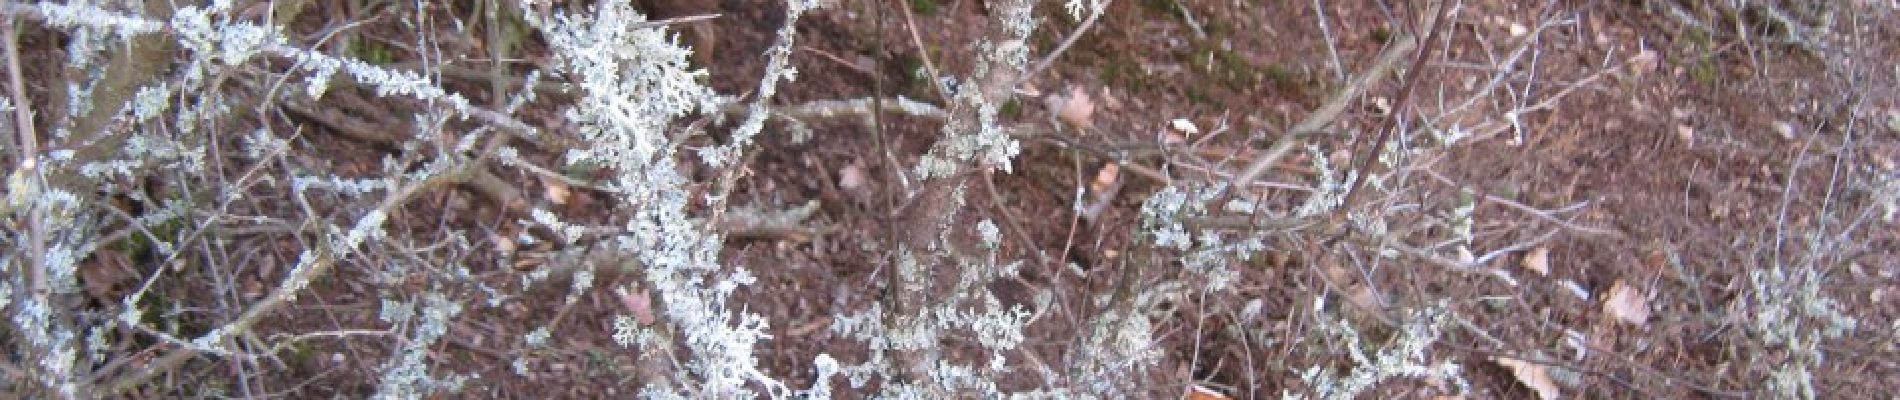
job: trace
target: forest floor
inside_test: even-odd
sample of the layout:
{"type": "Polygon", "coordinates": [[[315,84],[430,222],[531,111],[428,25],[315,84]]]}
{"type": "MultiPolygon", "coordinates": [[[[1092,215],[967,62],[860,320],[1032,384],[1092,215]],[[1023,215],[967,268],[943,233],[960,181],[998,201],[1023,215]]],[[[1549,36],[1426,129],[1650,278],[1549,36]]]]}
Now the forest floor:
{"type": "MultiPolygon", "coordinates": [[[[1404,220],[1470,220],[1464,240],[1426,251],[1494,274],[1478,276],[1365,248],[1342,250],[1323,238],[1287,237],[1241,266],[1231,289],[1171,299],[1152,311],[1161,366],[1151,369],[1152,398],[1178,397],[1192,386],[1233,398],[1270,398],[1311,389],[1299,378],[1310,366],[1347,373],[1354,362],[1340,342],[1308,336],[1326,315],[1344,315],[1375,338],[1394,334],[1380,325],[1410,310],[1439,307],[1457,315],[1430,349],[1430,358],[1461,364],[1471,398],[1533,398],[1539,385],[1579,398],[1772,397],[1762,382],[1797,361],[1795,352],[1775,350],[1756,328],[1775,304],[1807,304],[1827,297],[1859,324],[1852,334],[1823,342],[1811,376],[1823,397],[1861,397],[1900,387],[1900,224],[1890,219],[1900,183],[1900,17],[1885,2],[1835,1],[1781,15],[1730,11],[1703,1],[1466,1],[1425,47],[1423,69],[1374,82],[1312,144],[1264,174],[1261,203],[1291,209],[1319,182],[1312,155],[1355,166],[1370,134],[1389,124],[1471,133],[1453,146],[1401,134],[1396,145],[1417,151],[1403,167],[1405,189],[1371,202],[1404,220]]],[[[1070,139],[1026,138],[1011,170],[988,173],[969,191],[966,210],[1003,228],[999,259],[1022,261],[1022,275],[987,288],[1008,303],[1051,293],[1067,309],[1031,325],[1022,356],[1059,365],[1092,298],[1122,284],[1149,285],[1172,281],[1178,262],[1129,273],[1127,260],[1143,250],[1141,204],[1165,182],[1221,181],[1360,74],[1397,36],[1416,31],[1424,12],[1388,2],[1288,2],[1208,0],[1119,0],[1093,26],[1067,15],[1056,2],[1042,1],[1032,60],[1081,28],[1081,39],[1002,110],[1004,120],[1066,126],[1070,139]],[[1082,198],[1106,199],[1106,207],[1083,218],[1082,198]],[[1085,95],[1082,115],[1058,113],[1085,95]],[[1140,156],[1111,156],[1119,149],[1158,149],[1140,156]],[[1064,139],[1096,146],[1085,152],[1064,139]]],[[[876,119],[810,120],[803,131],[774,123],[759,137],[733,201],[740,207],[790,210],[815,201],[811,233],[730,238],[722,263],[748,269],[759,281],[739,291],[742,308],[773,321],[760,361],[801,387],[810,384],[812,359],[823,352],[849,363],[866,358],[861,343],[832,332],[833,318],[880,302],[894,215],[907,189],[900,175],[943,134],[939,122],[887,114],[876,119]]],[[[799,75],[772,103],[898,96],[934,104],[947,103],[921,70],[963,77],[989,17],[983,0],[839,0],[799,21],[792,59],[799,75]]],[[[597,288],[568,306],[566,286],[545,285],[496,307],[469,307],[432,357],[451,371],[481,374],[482,394],[533,398],[628,397],[636,359],[611,339],[613,316],[628,312],[627,295],[597,288]],[[552,324],[551,347],[522,349],[515,339],[552,324]]],[[[732,95],[751,92],[783,14],[777,7],[735,0],[715,6],[706,60],[716,89],[732,95]]],[[[372,389],[382,349],[339,341],[314,341],[286,355],[274,388],[294,397],[350,396],[372,389]]],[[[342,271],[261,331],[299,332],[375,325],[377,297],[366,294],[368,272],[342,271]]],[[[408,209],[403,229],[488,226],[507,219],[495,206],[446,194],[408,209]]],[[[317,130],[305,135],[340,165],[372,171],[384,151],[317,130]]],[[[1423,398],[1457,393],[1452,382],[1400,379],[1376,387],[1377,398],[1423,398]]],[[[475,280],[507,289],[536,264],[472,265],[475,280]]],[[[555,211],[580,222],[614,200],[580,190],[555,211]]],[[[293,26],[313,31],[357,11],[338,6],[293,26]]],[[[383,20],[360,35],[403,44],[401,29],[383,20]]],[[[527,173],[501,176],[532,195],[550,184],[527,173]]],[[[1021,374],[1003,382],[1014,389],[1046,384],[1038,374],[1021,374]]],[[[615,288],[630,280],[609,271],[594,287],[615,288]]],[[[1442,241],[1448,232],[1416,233],[1442,241]]]]}

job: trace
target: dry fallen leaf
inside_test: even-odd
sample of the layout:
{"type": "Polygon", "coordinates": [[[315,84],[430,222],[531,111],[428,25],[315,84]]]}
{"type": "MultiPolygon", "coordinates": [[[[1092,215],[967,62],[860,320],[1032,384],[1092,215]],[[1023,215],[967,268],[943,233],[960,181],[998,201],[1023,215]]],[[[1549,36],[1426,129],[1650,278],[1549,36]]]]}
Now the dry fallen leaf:
{"type": "Polygon", "coordinates": [[[1200,133],[1200,129],[1190,120],[1183,118],[1178,118],[1171,121],[1170,127],[1183,134],[1190,136],[1197,135],[1200,133]]]}
{"type": "Polygon", "coordinates": [[[265,293],[265,285],[258,279],[254,276],[247,276],[241,281],[242,295],[246,300],[256,300],[262,297],[265,293]]]}
{"type": "Polygon", "coordinates": [[[496,250],[504,256],[508,256],[514,254],[518,249],[518,243],[513,239],[499,234],[491,233],[487,235],[489,240],[496,250]]]}
{"type": "Polygon", "coordinates": [[[1678,139],[1686,143],[1693,143],[1695,138],[1695,132],[1694,128],[1686,124],[1680,124],[1676,126],[1676,131],[1678,139]]]}
{"type": "Polygon", "coordinates": [[[1784,140],[1794,140],[1796,137],[1795,127],[1790,123],[1786,121],[1775,121],[1772,125],[1774,131],[1784,140]]]}
{"type": "Polygon", "coordinates": [[[1532,250],[1525,255],[1521,263],[1522,267],[1528,270],[1535,272],[1541,276],[1549,276],[1549,248],[1541,246],[1532,250]]]}
{"type": "Polygon", "coordinates": [[[1171,129],[1164,132],[1161,138],[1164,144],[1178,144],[1185,143],[1188,138],[1200,133],[1199,128],[1189,120],[1185,119],[1173,119],[1170,124],[1171,129]]]}
{"type": "Polygon", "coordinates": [[[103,301],[108,301],[117,297],[120,290],[139,279],[138,272],[133,269],[133,260],[128,256],[118,251],[107,249],[99,249],[94,252],[93,256],[78,265],[78,272],[85,291],[95,299],[103,301]]]}
{"type": "Polygon", "coordinates": [[[1612,286],[1605,300],[1604,307],[1605,313],[1618,320],[1638,326],[1643,326],[1650,315],[1650,310],[1646,302],[1645,295],[1619,278],[1612,286]]]}
{"type": "Polygon", "coordinates": [[[1539,398],[1545,400],[1557,399],[1561,397],[1558,387],[1550,377],[1547,366],[1514,359],[1501,357],[1493,360],[1498,364],[1510,370],[1515,378],[1522,384],[1536,393],[1539,398]]]}
{"type": "Polygon", "coordinates": [[[1109,192],[1119,181],[1119,165],[1112,163],[1108,163],[1103,165],[1094,178],[1089,187],[1096,193],[1109,192]]]}
{"type": "Polygon", "coordinates": [[[1509,24],[1508,29],[1510,36],[1514,38],[1523,37],[1529,33],[1528,27],[1519,23],[1514,22],[1509,24]]]}
{"type": "Polygon", "coordinates": [[[1365,310],[1372,311],[1382,311],[1385,307],[1378,294],[1371,286],[1356,284],[1346,290],[1348,294],[1347,299],[1350,303],[1365,310]]]}
{"type": "Polygon", "coordinates": [[[1096,107],[1088,92],[1079,86],[1071,86],[1067,96],[1048,96],[1049,101],[1059,120],[1079,128],[1087,128],[1092,127],[1092,115],[1096,107]]]}
{"type": "Polygon", "coordinates": [[[839,172],[838,185],[841,189],[850,190],[854,190],[865,185],[867,178],[863,166],[857,163],[852,163],[841,168],[839,172]]]}
{"type": "Polygon", "coordinates": [[[1634,75],[1639,77],[1657,69],[1659,65],[1659,55],[1656,51],[1645,48],[1629,59],[1630,69],[1634,75]]]}
{"type": "Polygon", "coordinates": [[[616,290],[622,303],[642,326],[651,324],[655,321],[655,317],[648,291],[643,289],[637,292],[631,293],[624,290],[616,290]]]}
{"type": "Polygon", "coordinates": [[[1186,400],[1228,400],[1230,397],[1208,388],[1198,385],[1190,385],[1186,394],[1183,398],[1186,400]]]}
{"type": "Polygon", "coordinates": [[[544,195],[552,204],[561,205],[567,204],[571,196],[572,192],[567,184],[557,179],[547,178],[543,178],[542,181],[544,188],[544,195]]]}

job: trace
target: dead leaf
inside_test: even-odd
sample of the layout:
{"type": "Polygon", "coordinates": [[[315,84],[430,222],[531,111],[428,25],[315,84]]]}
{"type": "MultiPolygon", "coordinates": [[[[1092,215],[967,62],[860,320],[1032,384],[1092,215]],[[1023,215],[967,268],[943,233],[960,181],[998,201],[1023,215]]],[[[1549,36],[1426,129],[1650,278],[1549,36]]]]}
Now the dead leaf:
{"type": "Polygon", "coordinates": [[[1183,398],[1185,400],[1228,400],[1230,397],[1208,388],[1198,385],[1189,385],[1188,391],[1183,398]]]}
{"type": "Polygon", "coordinates": [[[651,301],[648,291],[643,289],[638,292],[630,293],[622,289],[616,291],[621,302],[642,326],[649,325],[653,323],[656,319],[652,308],[651,301]]]}
{"type": "Polygon", "coordinates": [[[1357,284],[1347,289],[1348,294],[1347,300],[1354,305],[1364,310],[1371,311],[1381,311],[1385,309],[1384,305],[1377,293],[1371,286],[1357,284]]]}
{"type": "Polygon", "coordinates": [[[572,191],[567,184],[557,179],[543,177],[542,181],[544,189],[544,195],[552,204],[561,205],[567,204],[572,195],[572,191]]]}
{"type": "Polygon", "coordinates": [[[847,165],[840,169],[839,173],[838,186],[842,189],[849,190],[853,190],[865,186],[867,179],[867,175],[862,165],[855,163],[847,165]]]}
{"type": "Polygon", "coordinates": [[[1659,55],[1655,50],[1645,49],[1640,51],[1634,56],[1629,59],[1630,69],[1634,76],[1640,77],[1657,69],[1659,65],[1659,55]]]}
{"type": "Polygon", "coordinates": [[[1190,120],[1183,118],[1178,118],[1171,121],[1170,127],[1184,135],[1191,136],[1200,134],[1200,129],[1190,120]]]}
{"type": "Polygon", "coordinates": [[[1542,246],[1530,250],[1522,260],[1521,264],[1523,268],[1535,272],[1541,276],[1549,276],[1549,248],[1542,246]]]}
{"type": "Polygon", "coordinates": [[[1776,121],[1772,124],[1773,130],[1784,140],[1793,140],[1796,138],[1794,125],[1786,121],[1776,121]]]}
{"type": "Polygon", "coordinates": [[[1059,120],[1079,128],[1092,128],[1092,115],[1096,107],[1086,90],[1079,86],[1071,86],[1067,96],[1048,96],[1049,101],[1059,120]]]}
{"type": "Polygon", "coordinates": [[[130,257],[118,251],[107,249],[99,249],[94,252],[93,257],[78,265],[79,274],[86,292],[95,299],[102,301],[114,301],[120,289],[138,279],[138,274],[133,268],[133,262],[130,257]]]}
{"type": "Polygon", "coordinates": [[[1107,163],[1102,166],[1090,184],[1090,189],[1097,193],[1102,193],[1110,191],[1119,182],[1119,166],[1114,163],[1107,163]]]}
{"type": "Polygon", "coordinates": [[[1529,33],[1528,27],[1519,23],[1511,22],[1508,27],[1508,31],[1511,37],[1516,38],[1523,37],[1529,33]]]}
{"type": "Polygon", "coordinates": [[[262,282],[254,276],[247,276],[241,283],[243,297],[247,300],[256,300],[262,297],[265,293],[265,288],[262,282]]]}
{"type": "Polygon", "coordinates": [[[1679,140],[1685,143],[1693,143],[1696,135],[1694,128],[1686,124],[1680,124],[1676,126],[1676,132],[1679,140]]]}
{"type": "Polygon", "coordinates": [[[1643,326],[1650,315],[1650,311],[1645,295],[1619,278],[1611,287],[1603,305],[1605,313],[1618,320],[1637,326],[1643,326]]]}
{"type": "Polygon", "coordinates": [[[498,252],[505,256],[513,255],[518,249],[518,244],[515,240],[499,234],[489,233],[488,238],[498,252]]]}
{"type": "Polygon", "coordinates": [[[1545,400],[1557,399],[1561,397],[1559,390],[1555,382],[1551,379],[1547,366],[1509,358],[1500,357],[1493,360],[1498,364],[1510,370],[1515,378],[1522,384],[1536,393],[1539,398],[1545,400]]]}

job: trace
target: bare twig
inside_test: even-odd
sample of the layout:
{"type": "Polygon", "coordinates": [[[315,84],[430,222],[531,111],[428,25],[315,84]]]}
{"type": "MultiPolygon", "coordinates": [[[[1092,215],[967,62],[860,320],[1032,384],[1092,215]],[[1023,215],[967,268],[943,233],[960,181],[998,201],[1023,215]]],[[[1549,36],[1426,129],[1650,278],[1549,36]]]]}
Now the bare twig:
{"type": "Polygon", "coordinates": [[[1332,123],[1347,106],[1373,84],[1388,74],[1400,59],[1417,47],[1417,39],[1404,37],[1397,40],[1385,50],[1373,65],[1355,80],[1337,92],[1325,103],[1287,131],[1285,135],[1272,147],[1264,151],[1229,181],[1231,190],[1244,187],[1276,163],[1297,145],[1305,143],[1305,137],[1318,133],[1326,126],[1332,123]]]}
{"type": "MultiPolygon", "coordinates": [[[[775,117],[796,119],[831,118],[854,116],[868,116],[875,111],[880,110],[907,116],[942,120],[948,117],[948,113],[935,105],[901,97],[877,101],[872,98],[861,98],[845,100],[818,100],[791,106],[768,106],[767,110],[775,117]]],[[[720,110],[729,115],[738,115],[749,111],[745,105],[731,104],[720,110]]]]}
{"type": "Polygon", "coordinates": [[[1092,28],[1106,11],[1114,0],[1104,0],[1100,7],[1094,7],[1089,17],[1075,30],[1069,34],[1057,48],[1047,54],[1023,74],[1012,87],[1017,86],[1032,79],[1052,66],[1053,62],[1063,54],[1071,47],[1086,33],[1092,28]]]}
{"type": "Polygon", "coordinates": [[[952,101],[942,88],[943,82],[939,70],[936,66],[928,47],[924,46],[914,21],[914,13],[908,5],[901,4],[896,7],[901,9],[904,15],[906,28],[913,45],[917,50],[924,66],[934,93],[938,94],[943,101],[947,102],[952,101]]]}
{"type": "Polygon", "coordinates": [[[1351,209],[1357,207],[1357,201],[1372,181],[1368,176],[1376,160],[1380,159],[1390,137],[1395,130],[1401,129],[1398,125],[1398,118],[1411,102],[1412,94],[1418,85],[1427,61],[1437,49],[1433,45],[1440,44],[1438,38],[1444,30],[1443,27],[1450,18],[1454,6],[1442,1],[1435,4],[1437,8],[1433,19],[1425,34],[1424,46],[1429,46],[1416,55],[1411,66],[1406,72],[1400,91],[1396,96],[1392,107],[1378,131],[1378,135],[1371,144],[1371,151],[1366,153],[1358,153],[1356,144],[1354,152],[1359,159],[1358,165],[1354,169],[1357,181],[1349,185],[1343,200],[1334,214],[1334,221],[1343,221],[1351,209]]]}
{"type": "MultiPolygon", "coordinates": [[[[19,150],[17,170],[12,172],[42,182],[37,166],[38,143],[31,111],[31,103],[24,90],[25,81],[21,71],[16,29],[11,16],[0,17],[0,35],[4,35],[4,49],[7,59],[7,73],[10,86],[9,95],[13,101],[15,130],[19,150]]],[[[40,231],[40,211],[29,209],[26,213],[25,235],[29,245],[25,256],[27,269],[25,273],[32,297],[43,304],[47,293],[47,277],[39,256],[46,254],[44,238],[40,231]]]]}
{"type": "MultiPolygon", "coordinates": [[[[332,254],[332,246],[320,245],[309,251],[310,257],[295,269],[272,291],[233,320],[189,342],[195,344],[219,343],[234,335],[245,333],[262,318],[293,301],[311,281],[327,274],[345,254],[332,254]]],[[[389,215],[422,192],[447,185],[466,181],[485,165],[488,156],[503,143],[505,135],[494,135],[486,144],[482,156],[465,162],[439,174],[396,188],[367,214],[389,215]]],[[[183,346],[155,359],[147,366],[128,376],[115,379],[100,387],[102,394],[119,393],[150,380],[159,374],[170,371],[186,361],[202,353],[204,349],[194,346],[183,346]]],[[[382,222],[365,218],[363,222],[382,222]]],[[[360,226],[355,229],[369,228],[360,226]]]]}
{"type": "Polygon", "coordinates": [[[28,170],[35,168],[38,143],[31,110],[31,103],[25,92],[17,41],[17,31],[11,18],[0,18],[0,35],[4,35],[7,73],[10,85],[9,95],[13,103],[15,131],[20,152],[18,158],[21,169],[28,170]]]}
{"type": "Polygon", "coordinates": [[[1021,223],[1021,217],[1008,206],[1009,202],[1004,201],[994,182],[993,173],[986,171],[983,177],[983,184],[992,206],[996,208],[1004,217],[1004,222],[1010,229],[1021,243],[1025,252],[1032,255],[1044,264],[1056,268],[1060,259],[1052,259],[1045,253],[1039,250],[1033,238],[1029,236],[1029,232],[1021,223]]]}
{"type": "Polygon", "coordinates": [[[1312,0],[1317,22],[1323,37],[1326,41],[1326,49],[1328,53],[1331,65],[1336,79],[1343,82],[1347,79],[1343,65],[1337,51],[1337,43],[1327,21],[1327,18],[1322,0],[1312,0]]]}
{"type": "MultiPolygon", "coordinates": [[[[1569,221],[1557,218],[1553,211],[1538,209],[1506,198],[1495,196],[1466,185],[1462,185],[1435,171],[1428,169],[1422,169],[1428,176],[1446,185],[1455,187],[1464,192],[1481,196],[1484,201],[1503,205],[1523,212],[1544,221],[1552,223],[1567,229],[1591,235],[1598,235],[1616,237],[1623,237],[1622,233],[1615,230],[1577,225],[1569,221]]],[[[1562,210],[1576,209],[1591,203],[1586,201],[1566,207],[1562,210]]]]}

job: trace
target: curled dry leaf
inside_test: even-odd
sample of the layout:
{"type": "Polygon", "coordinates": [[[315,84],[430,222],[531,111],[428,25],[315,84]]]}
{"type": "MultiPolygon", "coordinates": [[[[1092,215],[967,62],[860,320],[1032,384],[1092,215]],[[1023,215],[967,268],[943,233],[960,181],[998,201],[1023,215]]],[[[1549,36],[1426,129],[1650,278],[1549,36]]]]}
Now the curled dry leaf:
{"type": "Polygon", "coordinates": [[[1498,364],[1510,370],[1515,378],[1522,384],[1537,394],[1538,398],[1545,400],[1557,399],[1561,397],[1559,389],[1556,384],[1551,378],[1547,366],[1504,357],[1493,359],[1498,364]]]}
{"type": "Polygon", "coordinates": [[[571,197],[572,191],[570,187],[564,182],[557,179],[545,178],[541,179],[544,189],[544,195],[550,203],[558,205],[566,205],[571,197]]]}
{"type": "Polygon", "coordinates": [[[1092,116],[1096,106],[1087,91],[1079,86],[1070,86],[1067,96],[1049,96],[1048,101],[1058,120],[1079,128],[1092,128],[1092,116]]]}
{"type": "Polygon", "coordinates": [[[1187,393],[1182,397],[1187,400],[1227,400],[1231,398],[1209,388],[1199,385],[1189,385],[1187,393]]]}
{"type": "Polygon", "coordinates": [[[1185,143],[1188,138],[1200,133],[1199,128],[1189,120],[1185,119],[1173,119],[1170,124],[1171,129],[1163,133],[1161,139],[1164,144],[1176,144],[1185,143]]]}
{"type": "Polygon", "coordinates": [[[838,185],[841,189],[850,190],[854,190],[863,187],[866,183],[867,179],[867,175],[862,165],[858,163],[854,163],[844,166],[839,170],[838,185]]]}
{"type": "Polygon", "coordinates": [[[1384,303],[1374,288],[1368,285],[1356,284],[1347,289],[1347,300],[1354,305],[1362,309],[1370,311],[1383,311],[1385,308],[1384,303]]]}
{"type": "Polygon", "coordinates": [[[650,325],[655,321],[655,317],[648,291],[643,289],[637,292],[630,293],[623,289],[618,289],[616,292],[621,302],[641,325],[650,325]]]}
{"type": "Polygon", "coordinates": [[[1619,279],[1611,287],[1603,305],[1605,313],[1617,320],[1638,326],[1644,325],[1651,314],[1645,295],[1624,281],[1619,279]]]}
{"type": "Polygon", "coordinates": [[[1119,181],[1119,166],[1114,163],[1106,163],[1098,171],[1090,185],[1090,189],[1098,193],[1110,191],[1119,181]]]}
{"type": "Polygon", "coordinates": [[[1200,129],[1191,121],[1184,118],[1179,118],[1172,120],[1170,126],[1176,131],[1189,136],[1197,135],[1200,133],[1200,129]]]}
{"type": "Polygon", "coordinates": [[[1549,276],[1549,251],[1548,247],[1540,246],[1532,250],[1525,255],[1521,263],[1522,267],[1528,270],[1535,272],[1541,276],[1549,276]]]}
{"type": "Polygon", "coordinates": [[[1796,134],[1794,125],[1786,121],[1776,121],[1772,123],[1772,127],[1779,137],[1785,140],[1793,140],[1796,138],[1796,134]]]}
{"type": "Polygon", "coordinates": [[[1659,65],[1659,55],[1656,51],[1649,49],[1643,49],[1629,59],[1630,70],[1634,76],[1638,77],[1651,72],[1657,69],[1659,65]]]}
{"type": "Polygon", "coordinates": [[[242,295],[246,300],[256,300],[262,297],[266,293],[265,285],[259,279],[254,276],[248,276],[241,281],[242,295]]]}
{"type": "Polygon", "coordinates": [[[1513,22],[1508,25],[1508,31],[1511,37],[1518,38],[1525,36],[1529,33],[1529,28],[1522,24],[1513,22]]]}
{"type": "Polygon", "coordinates": [[[518,249],[518,244],[514,239],[495,233],[491,233],[487,235],[489,240],[496,250],[504,256],[509,256],[514,254],[518,249]]]}
{"type": "Polygon", "coordinates": [[[121,290],[139,279],[139,274],[133,267],[132,257],[118,251],[107,249],[100,249],[95,251],[92,257],[78,265],[79,276],[82,281],[84,290],[96,300],[110,301],[116,298],[121,290]]]}

